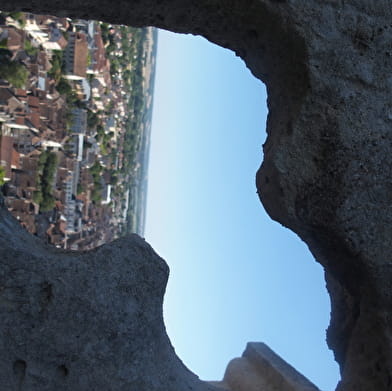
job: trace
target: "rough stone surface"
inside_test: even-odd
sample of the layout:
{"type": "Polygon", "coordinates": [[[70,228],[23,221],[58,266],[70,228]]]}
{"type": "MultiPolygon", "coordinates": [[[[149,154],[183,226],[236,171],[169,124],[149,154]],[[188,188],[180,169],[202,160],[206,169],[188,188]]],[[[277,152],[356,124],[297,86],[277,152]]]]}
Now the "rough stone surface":
{"type": "Polygon", "coordinates": [[[391,259],[392,215],[391,137],[392,117],[392,8],[390,0],[144,0],[120,0],[115,3],[105,0],[70,0],[63,2],[56,0],[2,0],[2,8],[42,12],[101,19],[138,26],[153,25],[176,31],[203,35],[213,42],[233,50],[242,57],[251,71],[267,85],[269,114],[267,126],[268,138],[264,147],[264,161],[257,175],[257,185],[260,197],[270,216],[296,232],[308,245],[315,257],[324,267],[332,304],[332,317],[327,339],[341,368],[342,380],[338,386],[339,391],[392,390],[392,263],[391,259]]]}
{"type": "Polygon", "coordinates": [[[242,357],[233,359],[229,364],[227,368],[222,382],[214,384],[232,391],[320,391],[317,387],[276,354],[266,345],[262,343],[256,343],[248,343],[242,357]]]}
{"type": "Polygon", "coordinates": [[[168,267],[142,238],[132,235],[87,253],[68,253],[47,247],[23,230],[6,211],[0,209],[0,320],[0,391],[51,391],[58,390],[75,391],[100,390],[104,391],[183,390],[214,391],[214,387],[198,380],[177,358],[165,332],[162,316],[162,301],[168,275],[168,267]]]}

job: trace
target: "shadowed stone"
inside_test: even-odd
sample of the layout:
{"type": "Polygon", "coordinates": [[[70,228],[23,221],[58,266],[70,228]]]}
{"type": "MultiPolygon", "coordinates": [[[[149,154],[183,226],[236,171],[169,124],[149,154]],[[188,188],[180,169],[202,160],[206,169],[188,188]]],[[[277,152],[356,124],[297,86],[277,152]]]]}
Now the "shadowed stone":
{"type": "Polygon", "coordinates": [[[392,230],[392,167],[391,163],[392,91],[392,9],[390,0],[289,0],[283,1],[261,0],[134,0],[111,2],[104,0],[92,1],[6,0],[2,2],[2,9],[17,9],[99,19],[138,26],[153,25],[174,31],[201,34],[211,41],[233,50],[242,57],[253,74],[267,84],[269,116],[267,123],[268,138],[264,147],[264,161],[257,175],[257,186],[261,200],[271,217],[296,232],[308,245],[315,257],[324,267],[332,305],[332,317],[327,339],[341,368],[342,378],[338,391],[390,390],[392,386],[392,262],[390,258],[392,230]]]}
{"type": "Polygon", "coordinates": [[[135,390],[196,390],[211,391],[215,388],[200,381],[178,361],[165,332],[162,316],[162,301],[168,275],[168,268],[164,261],[158,257],[147,243],[136,235],[126,237],[92,251],[81,253],[68,253],[46,246],[30,235],[4,210],[0,210],[0,320],[0,389],[5,391],[34,390],[46,391],[63,390],[73,391],[98,390],[106,391],[135,390]]]}

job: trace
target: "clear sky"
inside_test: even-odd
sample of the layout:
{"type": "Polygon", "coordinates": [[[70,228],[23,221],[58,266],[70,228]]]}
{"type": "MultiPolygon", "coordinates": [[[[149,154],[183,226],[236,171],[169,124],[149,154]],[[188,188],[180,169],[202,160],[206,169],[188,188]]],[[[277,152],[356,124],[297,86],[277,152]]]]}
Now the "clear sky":
{"type": "Polygon", "coordinates": [[[334,390],[338,377],[338,369],[325,342],[325,331],[329,323],[330,305],[325,286],[322,268],[316,263],[304,243],[295,235],[268,217],[257,197],[255,183],[255,174],[262,160],[262,145],[265,139],[266,105],[266,92],[263,84],[253,77],[243,62],[231,52],[210,43],[203,38],[160,31],[159,35],[149,171],[149,185],[147,205],[146,239],[170,267],[170,275],[164,305],[164,318],[168,334],[177,353],[187,367],[204,380],[220,380],[231,358],[240,357],[248,341],[263,341],[324,391],[334,390]]]}

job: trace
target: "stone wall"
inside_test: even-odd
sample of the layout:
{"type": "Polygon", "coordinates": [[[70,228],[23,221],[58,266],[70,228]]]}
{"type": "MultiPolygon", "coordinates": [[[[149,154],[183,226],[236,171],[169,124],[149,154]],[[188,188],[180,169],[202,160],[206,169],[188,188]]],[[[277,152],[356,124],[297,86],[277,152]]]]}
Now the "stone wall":
{"type": "Polygon", "coordinates": [[[212,382],[212,384],[226,389],[232,391],[320,391],[318,388],[275,353],[266,345],[262,343],[256,343],[248,343],[242,357],[231,360],[227,367],[223,380],[220,382],[212,382]]]}
{"type": "MultiPolygon", "coordinates": [[[[70,0],[63,2],[56,0],[3,0],[2,8],[93,18],[138,26],[153,25],[174,31],[201,34],[213,42],[233,50],[242,57],[253,74],[267,85],[269,114],[267,126],[268,137],[264,147],[264,161],[257,175],[257,185],[261,201],[271,217],[293,230],[306,242],[317,260],[324,266],[332,305],[332,317],[327,340],[340,365],[342,376],[338,391],[390,390],[392,386],[392,335],[391,328],[392,286],[392,264],[390,259],[392,226],[392,182],[390,158],[391,149],[392,97],[392,9],[390,0],[212,0],[120,0],[115,3],[105,0],[70,0]]],[[[24,366],[18,363],[16,373],[24,366]]]]}
{"type": "Polygon", "coordinates": [[[212,391],[216,389],[197,379],[177,358],[166,334],[162,316],[163,296],[168,276],[168,268],[145,241],[136,235],[129,236],[86,253],[66,252],[45,245],[26,231],[4,209],[0,209],[0,391],[11,391],[96,391],[138,391],[179,390],[212,391]]]}

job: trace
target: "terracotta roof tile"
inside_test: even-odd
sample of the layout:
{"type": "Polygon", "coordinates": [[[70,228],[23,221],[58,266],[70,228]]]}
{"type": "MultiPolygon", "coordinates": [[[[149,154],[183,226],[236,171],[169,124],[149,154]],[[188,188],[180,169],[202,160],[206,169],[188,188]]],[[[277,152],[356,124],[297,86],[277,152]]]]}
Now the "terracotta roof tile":
{"type": "Polygon", "coordinates": [[[75,40],[74,59],[74,74],[81,77],[86,77],[87,64],[88,48],[87,39],[85,34],[80,32],[76,34],[75,40]]]}
{"type": "Polygon", "coordinates": [[[31,109],[35,109],[39,110],[39,104],[40,102],[38,97],[32,96],[28,96],[27,100],[28,104],[31,109]]]}

